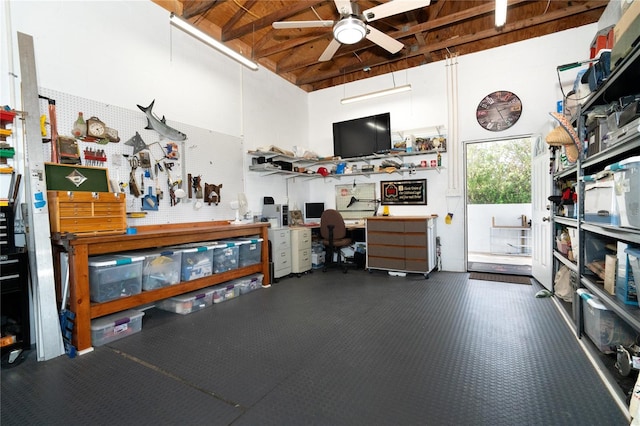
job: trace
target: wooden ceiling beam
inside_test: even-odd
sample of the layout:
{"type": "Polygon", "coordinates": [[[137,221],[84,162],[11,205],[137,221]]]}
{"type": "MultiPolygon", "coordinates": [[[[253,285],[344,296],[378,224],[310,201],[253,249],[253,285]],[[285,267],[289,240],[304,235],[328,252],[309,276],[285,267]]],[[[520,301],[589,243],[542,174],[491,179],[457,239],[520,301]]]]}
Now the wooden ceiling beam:
{"type": "Polygon", "coordinates": [[[222,34],[229,32],[237,22],[239,22],[246,13],[247,10],[250,10],[253,5],[257,3],[257,0],[248,0],[241,6],[239,6],[238,10],[222,27],[222,34]]]}
{"type": "Polygon", "coordinates": [[[183,2],[184,7],[183,8],[182,18],[187,20],[191,18],[205,13],[215,6],[221,2],[221,0],[187,0],[183,2]]]}
{"type": "Polygon", "coordinates": [[[279,21],[324,2],[324,0],[304,0],[295,2],[290,6],[281,8],[263,17],[237,28],[222,33],[222,40],[223,42],[238,38],[271,25],[274,22],[279,21]]]}
{"type": "MultiPolygon", "coordinates": [[[[391,37],[397,39],[401,37],[408,37],[417,34],[444,27],[476,17],[493,11],[495,6],[493,1],[484,4],[438,18],[409,28],[405,31],[397,31],[387,34],[391,37]]],[[[333,59],[347,55],[351,55],[355,52],[358,54],[363,51],[372,47],[375,44],[367,42],[361,42],[358,47],[352,46],[351,47],[343,45],[333,59]]],[[[284,67],[279,67],[279,72],[290,72],[296,69],[307,67],[313,65],[317,60],[308,59],[293,62],[284,67]]],[[[514,5],[530,0],[509,0],[509,5],[514,5]]]]}
{"type": "Polygon", "coordinates": [[[538,25],[558,20],[605,7],[601,1],[594,1],[575,6],[571,6],[539,16],[528,18],[512,23],[508,23],[501,29],[492,28],[472,34],[460,36],[421,47],[408,49],[405,55],[400,57],[386,60],[375,60],[328,71],[324,73],[319,73],[312,78],[308,77],[296,82],[296,84],[312,84],[317,82],[360,70],[366,67],[372,68],[384,65],[408,58],[428,54],[440,50],[470,43],[524,29],[538,25]]]}
{"type": "Polygon", "coordinates": [[[278,53],[292,49],[299,46],[304,45],[318,39],[318,36],[314,35],[312,36],[301,36],[292,38],[286,41],[281,42],[276,45],[264,49],[258,48],[257,44],[254,53],[254,57],[258,58],[270,56],[278,53]]]}

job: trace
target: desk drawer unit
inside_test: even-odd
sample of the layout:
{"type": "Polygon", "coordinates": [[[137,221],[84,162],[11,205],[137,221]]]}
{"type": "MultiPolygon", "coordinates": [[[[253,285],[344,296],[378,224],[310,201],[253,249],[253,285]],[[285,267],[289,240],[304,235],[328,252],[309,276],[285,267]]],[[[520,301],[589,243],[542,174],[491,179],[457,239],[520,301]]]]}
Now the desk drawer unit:
{"type": "Polygon", "coordinates": [[[291,236],[289,228],[270,228],[268,232],[269,238],[271,245],[271,259],[273,263],[274,278],[279,278],[288,275],[292,272],[291,257],[291,236]]]}
{"type": "Polygon", "coordinates": [[[307,228],[294,228],[290,230],[291,234],[291,260],[292,272],[298,274],[311,270],[312,266],[311,250],[312,240],[311,229],[307,228]]]}
{"type": "Polygon", "coordinates": [[[435,220],[431,217],[376,217],[367,219],[367,268],[428,274],[435,266],[435,245],[432,241],[435,237],[434,232],[435,220]]]}

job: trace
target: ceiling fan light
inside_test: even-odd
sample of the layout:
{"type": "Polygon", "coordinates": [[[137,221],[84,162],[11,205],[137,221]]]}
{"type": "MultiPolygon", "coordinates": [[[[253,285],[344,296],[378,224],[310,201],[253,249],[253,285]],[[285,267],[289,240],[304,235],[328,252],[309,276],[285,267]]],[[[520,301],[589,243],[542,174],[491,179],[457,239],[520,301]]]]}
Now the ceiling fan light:
{"type": "Polygon", "coordinates": [[[343,19],[336,24],[333,29],[334,38],[342,44],[355,44],[362,40],[366,34],[366,26],[361,20],[351,16],[343,19]]]}

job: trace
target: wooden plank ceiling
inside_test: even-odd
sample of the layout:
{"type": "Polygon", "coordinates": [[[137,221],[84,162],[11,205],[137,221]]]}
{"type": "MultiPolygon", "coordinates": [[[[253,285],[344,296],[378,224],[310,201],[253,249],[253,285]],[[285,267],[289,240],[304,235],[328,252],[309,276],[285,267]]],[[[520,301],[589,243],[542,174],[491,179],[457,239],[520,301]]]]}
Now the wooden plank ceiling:
{"type": "MultiPolygon", "coordinates": [[[[341,45],[331,60],[324,62],[317,60],[333,38],[331,27],[321,28],[273,29],[271,24],[276,21],[340,20],[340,16],[333,1],[304,0],[300,1],[252,0],[152,0],[166,9],[187,20],[202,30],[304,90],[309,92],[442,60],[449,54],[463,55],[592,23],[597,22],[609,0],[577,1],[547,0],[542,1],[508,0],[507,24],[497,29],[494,24],[494,1],[432,0],[429,6],[374,21],[369,24],[404,44],[404,48],[394,55],[365,39],[354,45],[341,45]]],[[[361,11],[386,2],[368,0],[356,0],[361,11]]],[[[545,52],[532,52],[532,59],[545,52]]]]}

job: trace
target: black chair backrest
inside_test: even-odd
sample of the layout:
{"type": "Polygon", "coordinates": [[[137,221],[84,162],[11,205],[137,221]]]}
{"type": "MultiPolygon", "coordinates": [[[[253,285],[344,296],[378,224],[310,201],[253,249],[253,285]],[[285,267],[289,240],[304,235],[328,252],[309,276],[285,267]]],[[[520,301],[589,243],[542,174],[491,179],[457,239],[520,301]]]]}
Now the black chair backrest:
{"type": "Polygon", "coordinates": [[[322,213],[321,217],[321,221],[320,232],[323,239],[329,239],[329,226],[332,225],[334,226],[333,231],[333,239],[336,240],[341,239],[346,237],[346,227],[343,219],[341,215],[337,210],[333,209],[327,209],[322,213]]]}

